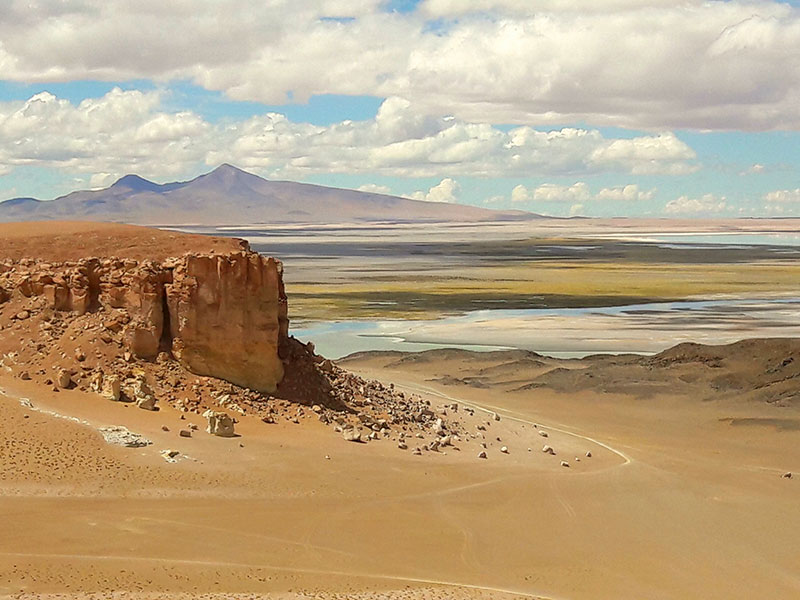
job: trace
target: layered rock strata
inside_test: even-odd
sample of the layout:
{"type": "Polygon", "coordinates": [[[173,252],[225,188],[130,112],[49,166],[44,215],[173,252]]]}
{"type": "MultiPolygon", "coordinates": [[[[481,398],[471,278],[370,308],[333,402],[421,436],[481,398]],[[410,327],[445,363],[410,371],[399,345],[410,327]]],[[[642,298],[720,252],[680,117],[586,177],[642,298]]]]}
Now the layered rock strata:
{"type": "MultiPolygon", "coordinates": [[[[83,314],[90,311],[103,314],[105,329],[121,334],[127,351],[137,358],[153,360],[162,352],[170,354],[186,369],[196,374],[218,378],[260,392],[274,393],[285,373],[279,350],[288,340],[287,304],[282,281],[282,266],[280,262],[247,250],[225,254],[190,254],[160,262],[146,260],[90,258],[75,262],[52,263],[30,259],[0,262],[0,305],[16,298],[37,300],[36,304],[45,310],[83,314]]],[[[15,317],[27,318],[22,312],[15,317]]]]}

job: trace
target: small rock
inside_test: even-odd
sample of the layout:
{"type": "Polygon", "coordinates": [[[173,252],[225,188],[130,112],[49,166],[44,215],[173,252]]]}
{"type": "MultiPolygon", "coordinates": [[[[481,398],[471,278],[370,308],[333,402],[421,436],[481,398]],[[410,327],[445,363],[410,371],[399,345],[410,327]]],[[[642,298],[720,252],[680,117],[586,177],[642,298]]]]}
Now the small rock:
{"type": "Polygon", "coordinates": [[[794,475],[790,472],[787,472],[782,475],[782,478],[791,479],[793,476],[794,475]]]}
{"type": "Polygon", "coordinates": [[[63,389],[67,389],[72,383],[72,377],[69,371],[65,369],[60,369],[57,374],[55,383],[57,387],[63,389]]]}
{"type": "Polygon", "coordinates": [[[189,430],[185,429],[181,429],[179,432],[179,436],[181,437],[190,438],[192,437],[192,432],[189,430]]]}
{"type": "Polygon", "coordinates": [[[555,452],[553,448],[548,445],[544,445],[542,449],[542,452],[546,454],[555,455],[555,452]]]}
{"type": "Polygon", "coordinates": [[[592,455],[591,451],[587,451],[585,454],[585,455],[587,458],[591,458],[592,456],[592,455]]]}
{"type": "Polygon", "coordinates": [[[203,415],[207,420],[208,424],[207,429],[208,433],[221,437],[234,437],[234,421],[227,413],[208,410],[203,415]]]}
{"type": "Polygon", "coordinates": [[[478,454],[478,458],[481,459],[485,459],[487,458],[487,454],[486,451],[482,451],[478,454]]]}
{"type": "Polygon", "coordinates": [[[361,430],[356,427],[351,427],[343,430],[342,435],[345,440],[351,442],[361,442],[361,430]]]}
{"type": "Polygon", "coordinates": [[[398,448],[402,450],[406,450],[408,447],[406,443],[401,440],[401,441],[398,442],[398,448]]]}
{"type": "Polygon", "coordinates": [[[25,380],[29,380],[32,378],[27,370],[23,370],[25,371],[20,372],[19,377],[20,379],[25,380]]]}
{"type": "Polygon", "coordinates": [[[540,436],[545,438],[549,437],[549,434],[545,431],[539,430],[538,433],[540,436]]]}
{"type": "Polygon", "coordinates": [[[121,397],[121,382],[119,377],[113,375],[103,378],[103,387],[102,396],[108,400],[119,401],[121,397]]]}
{"type": "Polygon", "coordinates": [[[568,462],[562,460],[560,464],[563,467],[568,467],[570,466],[568,462]]]}
{"type": "Polygon", "coordinates": [[[507,446],[502,446],[500,450],[503,453],[508,454],[509,452],[507,446]]]}
{"type": "Polygon", "coordinates": [[[493,413],[493,419],[496,421],[500,421],[501,419],[500,415],[496,413],[493,413]]]}
{"type": "Polygon", "coordinates": [[[416,456],[421,456],[422,454],[422,453],[421,449],[417,447],[417,449],[416,447],[412,453],[412,454],[416,456]]]}
{"type": "Polygon", "coordinates": [[[76,348],[74,354],[76,361],[81,362],[85,361],[86,357],[85,353],[80,348],[76,348]]]}

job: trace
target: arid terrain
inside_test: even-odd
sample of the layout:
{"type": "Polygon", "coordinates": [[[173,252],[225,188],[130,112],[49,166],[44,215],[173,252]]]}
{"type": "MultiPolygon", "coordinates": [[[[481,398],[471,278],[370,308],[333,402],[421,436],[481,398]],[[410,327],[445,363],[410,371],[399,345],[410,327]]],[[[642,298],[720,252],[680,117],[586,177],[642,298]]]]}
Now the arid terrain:
{"type": "Polygon", "coordinates": [[[275,329],[207,331],[202,327],[217,314],[231,314],[237,283],[221,271],[195,271],[196,283],[182,276],[197,255],[224,260],[253,259],[239,240],[192,236],[137,228],[55,223],[0,228],[7,298],[0,304],[0,563],[0,598],[186,598],[453,599],[796,598],[800,593],[800,556],[796,553],[800,491],[800,343],[787,339],[749,341],[726,347],[683,345],[652,356],[600,356],[564,361],[521,350],[479,353],[451,350],[417,353],[362,353],[331,364],[308,346],[282,337],[280,309],[275,329]],[[289,376],[273,391],[251,392],[205,373],[185,354],[190,348],[203,359],[222,353],[220,339],[230,348],[277,332],[277,347],[261,346],[271,359],[280,358],[289,376]],[[168,300],[161,311],[142,311],[143,291],[113,305],[106,300],[117,286],[137,279],[144,267],[168,281],[148,301],[168,300]],[[204,285],[216,277],[226,283],[223,303],[210,300],[202,321],[174,322],[172,298],[207,298],[204,285]],[[88,310],[75,312],[77,260],[103,257],[90,266],[88,310]],[[208,410],[231,412],[236,421],[232,438],[206,432],[208,410]],[[119,426],[141,437],[144,445],[128,447],[106,442],[103,430],[119,426]],[[158,355],[142,358],[137,340],[160,322],[158,355]],[[120,402],[95,385],[99,374],[120,380],[120,402]],[[48,303],[62,296],[43,287],[68,288],[72,304],[55,310],[48,303]],[[131,261],[116,267],[110,256],[131,261]],[[144,410],[152,396],[158,410],[144,410]],[[358,430],[360,443],[346,441],[358,430]]]}

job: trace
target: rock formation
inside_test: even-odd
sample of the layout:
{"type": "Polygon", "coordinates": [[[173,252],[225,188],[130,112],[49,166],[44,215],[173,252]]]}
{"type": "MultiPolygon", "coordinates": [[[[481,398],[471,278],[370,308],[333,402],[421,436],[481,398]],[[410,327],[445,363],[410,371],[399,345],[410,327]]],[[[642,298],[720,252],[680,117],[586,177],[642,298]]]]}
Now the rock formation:
{"type": "MultiPolygon", "coordinates": [[[[246,249],[226,254],[190,254],[160,262],[147,260],[90,258],[75,262],[53,263],[29,259],[0,262],[0,305],[16,297],[38,299],[45,309],[82,315],[90,311],[104,313],[104,327],[111,333],[121,333],[127,352],[138,358],[153,360],[162,352],[170,353],[188,370],[196,374],[218,378],[260,392],[274,393],[285,372],[279,351],[288,339],[288,322],[281,263],[246,249]]],[[[16,318],[27,319],[30,312],[22,310],[16,318]]]]}
{"type": "Polygon", "coordinates": [[[253,252],[227,255],[188,256],[174,267],[171,285],[167,285],[167,305],[171,331],[173,353],[188,370],[199,374],[213,376],[258,391],[274,392],[284,373],[283,365],[279,357],[279,344],[288,338],[288,321],[286,300],[282,280],[282,264],[253,252]]]}

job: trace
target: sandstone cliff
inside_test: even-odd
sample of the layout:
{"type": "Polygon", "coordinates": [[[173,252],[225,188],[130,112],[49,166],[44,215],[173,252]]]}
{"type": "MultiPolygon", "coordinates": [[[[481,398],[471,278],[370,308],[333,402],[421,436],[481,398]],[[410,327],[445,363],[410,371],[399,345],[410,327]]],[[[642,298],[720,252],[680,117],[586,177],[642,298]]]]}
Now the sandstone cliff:
{"type": "MultiPolygon", "coordinates": [[[[105,258],[90,258],[72,262],[52,262],[30,259],[0,262],[0,303],[29,299],[33,310],[67,312],[82,315],[90,311],[103,316],[105,330],[120,336],[120,341],[134,357],[151,360],[163,353],[173,356],[184,368],[196,374],[218,378],[256,391],[273,393],[283,378],[284,370],[279,351],[288,341],[287,305],[282,280],[282,266],[280,262],[245,249],[224,254],[189,254],[163,261],[105,258]]],[[[31,310],[23,310],[12,316],[16,320],[26,320],[31,310]]]]}

